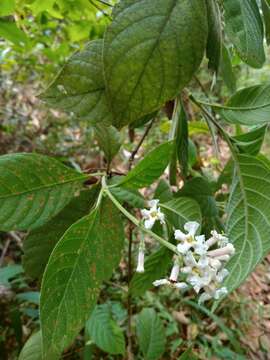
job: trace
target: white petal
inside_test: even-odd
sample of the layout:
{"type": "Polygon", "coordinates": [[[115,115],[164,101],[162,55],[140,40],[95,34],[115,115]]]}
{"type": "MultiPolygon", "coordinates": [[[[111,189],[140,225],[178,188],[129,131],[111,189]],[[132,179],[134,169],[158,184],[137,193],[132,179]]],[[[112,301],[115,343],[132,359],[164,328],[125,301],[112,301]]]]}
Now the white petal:
{"type": "Polygon", "coordinates": [[[183,242],[185,243],[179,244],[177,246],[177,251],[182,254],[186,254],[191,247],[193,245],[187,242],[183,242]]]}
{"type": "Polygon", "coordinates": [[[155,281],[154,280],[153,285],[157,287],[160,286],[164,285],[168,285],[171,283],[166,279],[160,279],[155,281]]]}
{"type": "Polygon", "coordinates": [[[225,287],[223,287],[217,290],[216,291],[214,296],[215,300],[218,300],[223,296],[228,294],[227,288],[225,287]]]}
{"type": "Polygon", "coordinates": [[[138,257],[138,262],[136,272],[141,273],[145,272],[144,271],[144,252],[143,250],[139,250],[138,257]]]}
{"type": "Polygon", "coordinates": [[[176,240],[183,241],[185,241],[187,237],[186,233],[185,235],[181,230],[175,230],[174,235],[176,240]]]}
{"type": "Polygon", "coordinates": [[[201,256],[198,262],[198,266],[204,268],[208,266],[209,264],[209,258],[206,256],[201,256]]]}
{"type": "Polygon", "coordinates": [[[165,217],[164,213],[161,212],[159,208],[158,210],[157,216],[158,220],[162,223],[160,224],[165,224],[165,217]]]}
{"type": "Polygon", "coordinates": [[[150,213],[150,211],[146,209],[142,209],[141,212],[142,217],[147,218],[149,217],[150,213]]]}
{"type": "Polygon", "coordinates": [[[196,222],[187,222],[184,226],[184,228],[187,232],[188,230],[189,235],[194,236],[195,236],[195,235],[197,231],[200,226],[200,224],[196,222]]]}
{"type": "Polygon", "coordinates": [[[170,277],[170,281],[175,282],[178,280],[178,279],[180,268],[178,264],[174,264],[173,268],[172,268],[170,277]]]}
{"type": "Polygon", "coordinates": [[[187,288],[189,286],[187,284],[183,282],[178,282],[180,283],[175,283],[174,286],[175,287],[181,290],[183,290],[187,288]]]}
{"type": "Polygon", "coordinates": [[[182,273],[187,274],[192,274],[192,267],[188,266],[184,267],[183,266],[180,270],[182,273]]]}
{"type": "Polygon", "coordinates": [[[154,218],[150,218],[150,219],[145,220],[144,225],[146,229],[152,229],[152,227],[153,227],[155,223],[155,219],[154,218]]]}
{"type": "Polygon", "coordinates": [[[216,277],[218,282],[221,283],[223,282],[225,278],[229,275],[229,271],[226,269],[222,269],[217,275],[216,277]]]}
{"type": "Polygon", "coordinates": [[[212,298],[210,294],[206,293],[202,293],[199,298],[198,301],[199,305],[205,302],[206,301],[210,300],[212,298]]]}
{"type": "Polygon", "coordinates": [[[216,270],[219,270],[220,269],[222,265],[221,261],[216,258],[213,258],[212,260],[212,258],[208,261],[210,261],[210,266],[216,270]]]}
{"type": "Polygon", "coordinates": [[[157,199],[152,199],[154,200],[150,200],[148,203],[148,206],[151,208],[156,208],[159,202],[159,200],[157,199]]]}
{"type": "Polygon", "coordinates": [[[193,267],[196,267],[198,265],[194,257],[191,252],[192,251],[189,251],[184,258],[184,261],[185,265],[193,267]]]}

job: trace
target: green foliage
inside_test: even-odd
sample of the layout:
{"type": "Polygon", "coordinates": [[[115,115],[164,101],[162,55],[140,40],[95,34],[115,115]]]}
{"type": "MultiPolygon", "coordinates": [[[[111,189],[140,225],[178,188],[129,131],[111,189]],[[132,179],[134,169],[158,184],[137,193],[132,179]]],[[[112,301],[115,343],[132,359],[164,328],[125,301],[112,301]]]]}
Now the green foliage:
{"type": "Polygon", "coordinates": [[[119,183],[119,185],[128,187],[129,188],[140,188],[145,187],[150,185],[157,179],[161,176],[167,166],[168,165],[173,147],[173,142],[168,142],[160,145],[153,150],[148,154],[145,157],[142,161],[137,164],[135,168],[130,171],[119,183]]]}
{"type": "Polygon", "coordinates": [[[209,68],[214,70],[214,71],[218,72],[221,58],[222,44],[222,32],[221,15],[219,7],[215,0],[207,0],[206,2],[207,6],[208,24],[209,33],[208,36],[206,51],[207,58],[209,59],[209,68]]]}
{"type": "Polygon", "coordinates": [[[105,198],[98,208],[94,209],[90,214],[77,222],[69,228],[53,250],[43,278],[41,290],[41,323],[43,342],[44,356],[51,359],[58,356],[64,348],[71,343],[84,324],[96,303],[101,282],[110,278],[113,270],[119,263],[123,244],[124,234],[119,214],[111,202],[105,198]]]}
{"type": "Polygon", "coordinates": [[[269,83],[264,85],[258,85],[245,88],[239,91],[234,95],[230,98],[225,107],[221,110],[219,112],[222,117],[223,118],[230,123],[248,125],[248,126],[264,124],[264,123],[269,122],[270,106],[270,102],[269,91],[270,87],[269,83]]]}
{"type": "Polygon", "coordinates": [[[0,271],[0,285],[7,287],[10,287],[10,283],[12,279],[19,275],[23,272],[23,269],[21,265],[19,265],[13,264],[15,265],[11,265],[1,268],[0,271]]]}
{"type": "Polygon", "coordinates": [[[18,360],[41,360],[42,358],[42,338],[41,331],[39,331],[34,334],[32,334],[25,344],[21,352],[20,353],[18,360]]]}
{"type": "Polygon", "coordinates": [[[105,90],[103,77],[102,54],[102,48],[103,44],[102,40],[97,40],[91,42],[86,45],[85,49],[73,55],[65,65],[58,76],[46,91],[41,96],[50,106],[74,113],[79,118],[87,121],[93,124],[100,122],[108,124],[111,120],[111,116],[107,103],[104,90],[105,90]]]}
{"type": "Polygon", "coordinates": [[[263,15],[264,17],[265,33],[268,46],[270,43],[270,4],[269,0],[261,0],[263,15]]]}
{"type": "Polygon", "coordinates": [[[18,28],[14,22],[11,22],[7,20],[1,19],[0,20],[0,36],[12,42],[17,45],[27,45],[28,41],[27,37],[23,31],[18,28]]]}
{"type": "Polygon", "coordinates": [[[113,124],[120,128],[160,108],[164,102],[175,97],[184,86],[188,83],[202,61],[204,51],[207,38],[207,18],[205,2],[200,0],[158,0],[154,2],[150,0],[140,1],[122,0],[114,11],[113,21],[106,31],[104,43],[104,68],[107,97],[114,115],[113,124]],[[128,75],[132,70],[132,76],[128,75]]]}
{"type": "Polygon", "coordinates": [[[99,191],[99,186],[95,186],[90,190],[82,191],[79,197],[75,198],[54,218],[44,225],[29,232],[29,233],[24,240],[23,245],[24,256],[23,257],[23,265],[25,270],[28,275],[34,278],[39,278],[41,279],[50,255],[53,249],[68,228],[79,219],[88,214],[95,202],[99,191]]]}
{"type": "Polygon", "coordinates": [[[117,130],[117,129],[112,126],[104,126],[104,124],[96,124],[94,128],[95,130],[95,135],[100,148],[104,153],[107,161],[110,164],[114,157],[118,152],[121,146],[121,141],[120,134],[117,130]]]}
{"type": "Polygon", "coordinates": [[[225,21],[226,25],[225,29],[227,34],[234,45],[241,59],[249,65],[255,68],[259,68],[263,66],[265,60],[264,45],[263,47],[264,35],[263,24],[257,2],[253,0],[247,0],[243,1],[239,0],[224,0],[223,4],[225,11],[225,21]]]}
{"type": "Polygon", "coordinates": [[[110,354],[119,354],[124,355],[125,351],[125,341],[123,332],[115,321],[112,316],[112,312],[109,304],[105,304],[101,305],[97,305],[86,324],[86,333],[95,344],[104,351],[110,354]]]}
{"type": "Polygon", "coordinates": [[[126,203],[134,207],[135,208],[144,208],[146,204],[144,199],[142,195],[135,189],[127,189],[123,187],[119,186],[118,186],[111,189],[112,194],[122,203],[126,203]]]}
{"type": "Polygon", "coordinates": [[[260,152],[264,139],[267,126],[262,126],[248,132],[235,136],[232,138],[236,145],[240,151],[240,152],[245,153],[252,155],[256,155],[260,152]]]}
{"type": "Polygon", "coordinates": [[[138,339],[140,348],[144,356],[144,360],[158,360],[162,355],[165,349],[166,338],[164,328],[162,323],[154,309],[146,308],[137,316],[137,321],[136,326],[138,339]]]}
{"type": "Polygon", "coordinates": [[[0,229],[4,231],[33,229],[39,227],[49,220],[63,209],[82,187],[82,183],[86,178],[86,176],[67,167],[52,158],[36,154],[13,154],[0,157],[0,179],[1,183],[0,198],[1,202],[0,209],[0,229]]]}
{"type": "Polygon", "coordinates": [[[222,50],[222,54],[221,67],[220,67],[222,78],[230,92],[233,93],[236,91],[236,78],[233,70],[231,58],[230,54],[226,46],[224,45],[223,44],[222,50]]]}
{"type": "Polygon", "coordinates": [[[227,219],[226,231],[229,237],[233,242],[237,252],[228,265],[230,273],[225,282],[230,292],[241,284],[262,258],[270,249],[268,238],[270,227],[269,198],[270,185],[268,180],[270,175],[270,170],[266,167],[262,161],[254,157],[245,155],[239,155],[237,159],[235,174],[231,190],[227,211],[228,216],[227,219]]]}

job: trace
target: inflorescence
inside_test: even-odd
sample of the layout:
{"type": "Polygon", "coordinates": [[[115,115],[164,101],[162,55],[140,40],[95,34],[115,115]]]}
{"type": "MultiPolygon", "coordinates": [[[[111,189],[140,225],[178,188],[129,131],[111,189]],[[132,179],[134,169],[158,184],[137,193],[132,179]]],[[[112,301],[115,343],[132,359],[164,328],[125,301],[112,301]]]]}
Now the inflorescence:
{"type": "MultiPolygon", "coordinates": [[[[196,235],[200,227],[199,223],[191,221],[184,225],[185,233],[178,229],[174,230],[174,238],[178,241],[177,248],[177,252],[173,257],[174,264],[169,278],[161,279],[154,281],[153,285],[158,286],[167,285],[182,290],[192,287],[198,295],[200,292],[199,304],[211,299],[219,300],[222,296],[227,294],[227,288],[221,285],[230,272],[224,266],[235,253],[235,249],[232,243],[230,243],[228,238],[222,234],[217,233],[215,230],[211,231],[211,237],[206,240],[205,235],[196,235]]],[[[159,200],[152,200],[149,203],[150,210],[144,209],[141,212],[145,227],[150,230],[157,221],[165,225],[165,216],[158,206],[159,200]]],[[[141,240],[139,250],[137,272],[144,272],[144,242],[141,240]]]]}

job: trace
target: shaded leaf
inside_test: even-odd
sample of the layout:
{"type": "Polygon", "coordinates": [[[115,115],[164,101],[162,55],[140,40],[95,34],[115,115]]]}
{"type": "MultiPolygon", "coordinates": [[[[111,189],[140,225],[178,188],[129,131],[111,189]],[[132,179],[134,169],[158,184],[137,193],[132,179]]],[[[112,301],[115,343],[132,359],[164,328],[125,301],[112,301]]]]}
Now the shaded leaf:
{"type": "Polygon", "coordinates": [[[224,44],[222,47],[222,56],[220,69],[221,69],[220,73],[224,82],[231,93],[234,93],[236,90],[236,78],[234,73],[230,54],[228,50],[224,44]]]}
{"type": "Polygon", "coordinates": [[[158,184],[156,188],[154,198],[160,200],[160,202],[165,203],[173,198],[173,195],[170,188],[169,184],[163,179],[161,179],[158,184]]]}
{"type": "Polygon", "coordinates": [[[208,23],[208,27],[209,31],[208,36],[206,52],[207,57],[209,60],[209,65],[208,63],[209,68],[213,70],[217,73],[219,69],[222,47],[222,29],[221,16],[218,4],[215,0],[206,0],[207,7],[208,23]]]}
{"type": "Polygon", "coordinates": [[[270,87],[269,83],[264,85],[258,85],[245,88],[239,91],[234,95],[230,98],[226,105],[223,109],[219,110],[219,114],[227,121],[234,124],[242,124],[250,126],[253,125],[260,125],[266,123],[270,121],[270,87]]]}
{"type": "Polygon", "coordinates": [[[173,147],[173,142],[168,142],[160,145],[146,155],[144,159],[139,162],[119,183],[119,185],[123,185],[132,188],[142,188],[150,185],[157,179],[162,175],[170,160],[171,154],[173,147]]]}
{"type": "Polygon", "coordinates": [[[71,225],[84,216],[87,215],[94,204],[99,192],[100,188],[99,186],[95,186],[90,190],[82,191],[79,197],[75,198],[54,218],[43,226],[31,231],[26,237],[23,242],[23,249],[24,253],[23,258],[23,266],[27,274],[32,277],[41,279],[50,255],[53,249],[65,232],[71,225]]]}
{"type": "Polygon", "coordinates": [[[127,203],[135,208],[144,208],[145,206],[145,200],[143,197],[137,190],[133,189],[127,189],[120,186],[116,187],[114,187],[110,189],[111,193],[117,198],[120,203],[126,202],[127,203]]]}
{"type": "Polygon", "coordinates": [[[114,157],[118,152],[121,146],[121,141],[120,134],[116,128],[112,126],[105,126],[104,124],[100,123],[101,124],[96,124],[94,127],[95,135],[99,146],[104,153],[106,159],[108,163],[111,163],[114,157]]]}
{"type": "Polygon", "coordinates": [[[238,287],[245,279],[255,267],[270,250],[269,233],[270,235],[270,215],[269,202],[270,184],[269,180],[270,176],[270,170],[260,159],[247,155],[239,155],[237,161],[234,179],[230,191],[230,196],[227,208],[227,215],[226,232],[236,248],[236,253],[226,267],[231,272],[225,281],[225,285],[231,291],[238,287]]]}
{"type": "Polygon", "coordinates": [[[82,187],[83,183],[88,177],[88,176],[69,168],[52,158],[36,154],[23,154],[17,154],[5,155],[0,157],[0,180],[1,184],[0,195],[0,229],[3,231],[33,229],[42,225],[62,210],[82,187]]]}
{"type": "Polygon", "coordinates": [[[111,116],[104,93],[105,86],[104,84],[102,62],[102,54],[103,40],[96,40],[87,44],[84,50],[74,54],[68,61],[48,89],[41,95],[41,99],[45,100],[47,104],[65,111],[72,112],[79,118],[95,124],[99,122],[109,124],[111,121],[111,116]]]}
{"type": "Polygon", "coordinates": [[[200,0],[158,0],[154,2],[150,0],[122,0],[115,8],[113,21],[105,34],[104,47],[104,69],[107,95],[114,117],[113,124],[118,128],[130,123],[160,108],[168,100],[173,99],[190,80],[200,64],[204,53],[207,37],[207,18],[205,2],[200,0]]]}
{"type": "Polygon", "coordinates": [[[240,152],[245,153],[252,155],[256,155],[259,153],[263,143],[265,135],[266,130],[267,126],[262,126],[243,134],[232,137],[233,140],[240,151],[240,152]]]}
{"type": "Polygon", "coordinates": [[[154,309],[145,308],[137,317],[136,327],[139,345],[139,347],[143,354],[145,360],[159,360],[165,350],[166,338],[164,327],[162,323],[154,309]]]}
{"type": "Polygon", "coordinates": [[[50,257],[43,279],[41,290],[41,307],[40,311],[44,353],[45,358],[53,358],[61,353],[71,343],[86,321],[95,306],[101,282],[110,278],[113,270],[119,263],[124,239],[124,235],[122,221],[118,212],[110,200],[105,198],[99,208],[94,209],[89,215],[83,218],[69,228],[54,249],[50,257]]]}
{"type": "Polygon", "coordinates": [[[19,355],[19,356],[18,360],[41,360],[42,358],[42,338],[41,331],[39,331],[34,334],[32,334],[25,344],[19,355]]]}
{"type": "Polygon", "coordinates": [[[4,285],[5,287],[9,287],[10,285],[10,281],[17,276],[22,273],[23,273],[23,269],[21,265],[16,264],[12,264],[1,268],[0,271],[0,285],[4,285]]]}
{"type": "Polygon", "coordinates": [[[263,14],[265,29],[265,33],[268,46],[270,43],[270,1],[268,0],[261,0],[263,14]]]}
{"type": "Polygon", "coordinates": [[[223,4],[225,11],[225,30],[228,36],[234,45],[241,59],[249,65],[255,68],[261,68],[265,61],[265,56],[263,43],[264,37],[263,25],[258,6],[256,1],[252,0],[224,0],[223,4]]]}
{"type": "Polygon", "coordinates": [[[101,305],[97,305],[91,315],[90,319],[86,323],[86,331],[91,340],[101,349],[106,352],[110,354],[125,354],[125,342],[124,333],[115,321],[112,316],[112,312],[108,304],[103,304],[101,305]]]}

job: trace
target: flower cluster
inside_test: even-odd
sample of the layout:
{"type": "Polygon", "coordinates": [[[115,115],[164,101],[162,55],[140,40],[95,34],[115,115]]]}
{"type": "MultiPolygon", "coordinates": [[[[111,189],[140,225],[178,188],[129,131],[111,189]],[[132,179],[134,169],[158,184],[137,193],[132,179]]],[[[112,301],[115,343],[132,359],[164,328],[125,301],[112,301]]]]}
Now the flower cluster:
{"type": "Polygon", "coordinates": [[[175,230],[175,239],[179,241],[177,248],[179,254],[176,258],[169,280],[163,279],[155,281],[153,285],[157,286],[165,284],[165,280],[175,287],[183,289],[191,285],[197,294],[201,293],[199,300],[199,304],[211,299],[217,300],[223,295],[227,294],[227,289],[222,284],[224,280],[229,273],[225,266],[228,261],[235,251],[234,247],[224,235],[218,234],[215,230],[211,232],[211,236],[207,241],[204,235],[196,236],[196,233],[200,225],[196,222],[187,222],[184,226],[185,234],[180,230],[175,230]],[[185,282],[177,282],[180,274],[185,278],[185,282]],[[215,250],[210,250],[213,246],[215,246],[215,250]]]}
{"type": "MultiPolygon", "coordinates": [[[[227,237],[212,230],[210,239],[206,239],[204,235],[196,235],[200,226],[197,222],[187,222],[184,226],[185,233],[178,229],[174,233],[175,238],[178,242],[177,247],[177,253],[174,257],[174,264],[169,278],[160,279],[153,282],[154,286],[168,285],[182,290],[191,286],[198,295],[200,292],[199,304],[211,299],[218,299],[227,293],[227,288],[221,285],[230,272],[224,267],[235,251],[234,247],[229,241],[227,237]]],[[[142,216],[144,221],[144,225],[147,229],[151,229],[157,220],[163,225],[165,222],[165,217],[158,206],[159,200],[153,200],[149,202],[150,210],[142,209],[142,216]]],[[[141,241],[139,251],[137,272],[144,272],[144,245],[141,241]]]]}

